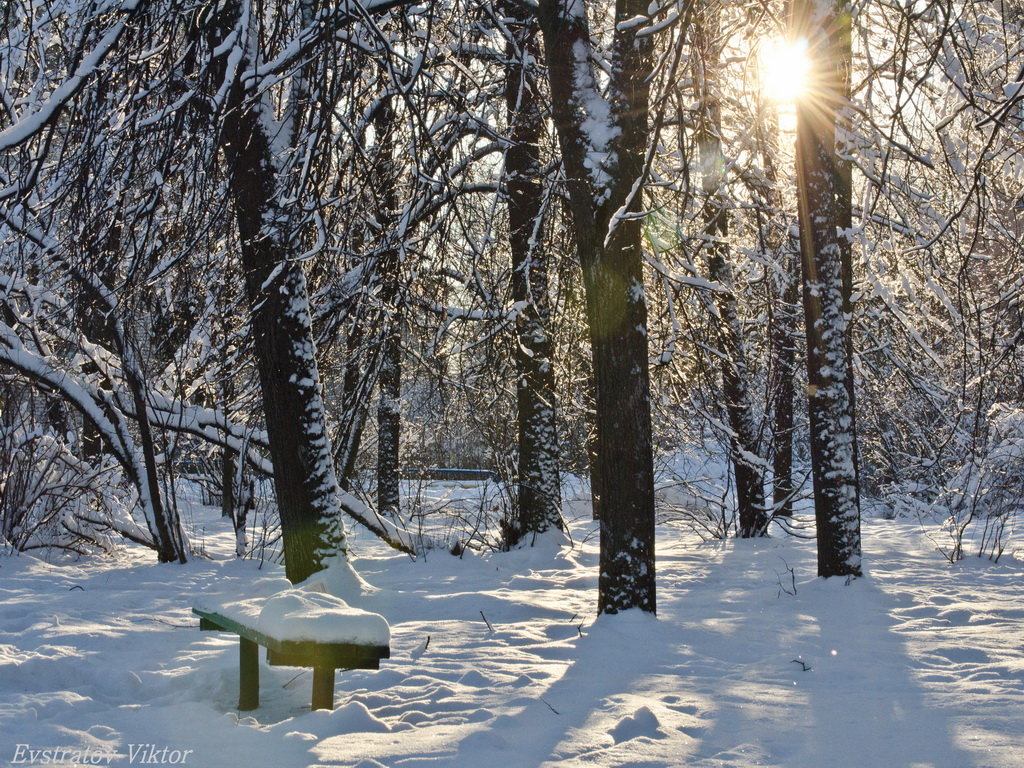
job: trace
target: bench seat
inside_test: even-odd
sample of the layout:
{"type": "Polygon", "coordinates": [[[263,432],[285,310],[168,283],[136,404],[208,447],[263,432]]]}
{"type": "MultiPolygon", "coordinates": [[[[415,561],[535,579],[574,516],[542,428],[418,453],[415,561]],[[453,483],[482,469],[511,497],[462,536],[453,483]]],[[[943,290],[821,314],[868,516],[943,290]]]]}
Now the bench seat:
{"type": "Polygon", "coordinates": [[[303,593],[293,590],[280,596],[227,602],[222,604],[202,603],[193,607],[192,612],[200,618],[200,629],[230,632],[239,635],[239,656],[240,676],[238,709],[244,711],[256,709],[259,703],[259,670],[258,647],[267,648],[267,660],[269,665],[309,667],[313,669],[312,709],[333,709],[335,669],[378,669],[380,660],[390,657],[390,635],[385,621],[378,615],[350,608],[339,599],[316,593],[303,593]],[[309,615],[300,614],[303,607],[309,608],[309,615]]]}

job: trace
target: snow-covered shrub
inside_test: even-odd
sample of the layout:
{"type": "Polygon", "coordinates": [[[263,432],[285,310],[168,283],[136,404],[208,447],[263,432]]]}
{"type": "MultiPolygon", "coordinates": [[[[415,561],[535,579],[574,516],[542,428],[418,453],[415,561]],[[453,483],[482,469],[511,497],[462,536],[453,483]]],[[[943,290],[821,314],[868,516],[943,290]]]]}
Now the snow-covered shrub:
{"type": "Polygon", "coordinates": [[[659,456],[656,474],[656,490],[657,512],[659,522],[678,520],[704,540],[727,539],[735,523],[734,486],[726,453],[712,444],[691,450],[678,449],[669,454],[659,456]]]}
{"type": "Polygon", "coordinates": [[[0,543],[16,551],[46,547],[55,547],[81,552],[91,548],[109,549],[113,543],[107,532],[112,528],[105,512],[97,502],[102,488],[111,481],[110,470],[76,456],[55,429],[44,427],[45,420],[32,418],[40,406],[41,395],[19,387],[8,387],[4,400],[5,408],[0,426],[0,543]]]}
{"type": "Polygon", "coordinates": [[[978,556],[998,561],[1005,549],[1024,505],[1024,409],[1011,404],[996,404],[988,412],[988,434],[982,450],[965,461],[952,478],[939,501],[942,509],[948,513],[944,528],[949,534],[950,544],[942,549],[951,561],[961,560],[969,550],[975,550],[978,556]]]}
{"type": "Polygon", "coordinates": [[[445,549],[458,556],[466,549],[496,549],[502,540],[501,523],[508,518],[510,499],[508,489],[503,483],[495,481],[461,481],[409,480],[402,483],[403,508],[408,510],[407,529],[416,537],[418,553],[434,549],[445,549]]]}

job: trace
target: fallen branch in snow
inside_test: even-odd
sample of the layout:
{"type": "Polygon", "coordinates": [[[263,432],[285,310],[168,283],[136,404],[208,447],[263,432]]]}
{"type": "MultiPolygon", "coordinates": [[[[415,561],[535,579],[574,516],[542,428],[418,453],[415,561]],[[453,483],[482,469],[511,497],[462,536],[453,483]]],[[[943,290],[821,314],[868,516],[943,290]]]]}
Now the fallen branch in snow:
{"type": "Polygon", "coordinates": [[[489,631],[493,633],[495,631],[493,627],[484,614],[482,610],[481,609],[480,614],[487,626],[489,630],[489,631]]]}
{"type": "Polygon", "coordinates": [[[795,581],[795,572],[785,559],[781,558],[790,576],[791,587],[789,589],[783,584],[781,575],[776,572],[780,589],[776,597],[781,597],[782,592],[792,596],[796,596],[797,592],[795,581]]]}
{"type": "Polygon", "coordinates": [[[304,675],[305,675],[308,670],[304,669],[280,686],[284,689],[288,688],[290,685],[304,675]]]}
{"type": "Polygon", "coordinates": [[[549,703],[542,697],[540,697],[540,701],[544,703],[554,714],[559,715],[562,714],[557,710],[549,703]]]}

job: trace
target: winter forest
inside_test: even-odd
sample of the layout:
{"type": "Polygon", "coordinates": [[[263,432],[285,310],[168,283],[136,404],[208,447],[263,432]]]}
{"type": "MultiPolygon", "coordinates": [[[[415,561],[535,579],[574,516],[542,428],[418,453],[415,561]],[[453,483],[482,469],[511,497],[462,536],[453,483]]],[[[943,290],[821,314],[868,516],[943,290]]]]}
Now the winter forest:
{"type": "Polygon", "coordinates": [[[1024,296],[1024,5],[1014,0],[1,0],[0,42],[0,765],[42,765],[509,766],[1024,767],[1024,752],[1024,296]],[[245,632],[202,632],[193,611],[244,598],[266,606],[252,630],[297,642],[389,645],[378,669],[339,662],[336,682],[298,664],[251,662],[263,678],[260,708],[246,706],[245,632]],[[363,630],[303,630],[325,611],[363,630]]]}

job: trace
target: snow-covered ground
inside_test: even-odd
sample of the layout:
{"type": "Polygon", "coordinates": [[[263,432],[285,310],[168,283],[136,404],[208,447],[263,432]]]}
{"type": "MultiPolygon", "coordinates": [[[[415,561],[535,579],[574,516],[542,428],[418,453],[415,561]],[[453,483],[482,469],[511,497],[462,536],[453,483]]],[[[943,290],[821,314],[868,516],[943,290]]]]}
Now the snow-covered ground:
{"type": "Polygon", "coordinates": [[[356,535],[357,568],[379,590],[357,606],[386,616],[392,628],[392,657],[377,671],[338,672],[335,711],[309,711],[311,672],[263,665],[259,710],[237,713],[237,637],[199,630],[190,605],[215,594],[272,594],[286,586],[279,567],[232,559],[233,536],[210,509],[204,547],[214,559],[155,566],[152,553],[128,548],[118,556],[56,565],[28,555],[0,558],[0,765],[103,765],[184,764],[194,768],[326,766],[392,767],[693,766],[808,768],[1024,767],[1024,561],[1010,553],[998,564],[973,560],[949,566],[916,524],[884,520],[864,521],[867,576],[850,585],[814,579],[814,543],[780,535],[764,541],[703,543],[676,523],[659,527],[659,617],[631,614],[595,619],[597,534],[583,516],[573,522],[574,549],[452,556],[440,550],[415,563],[356,535]]]}

